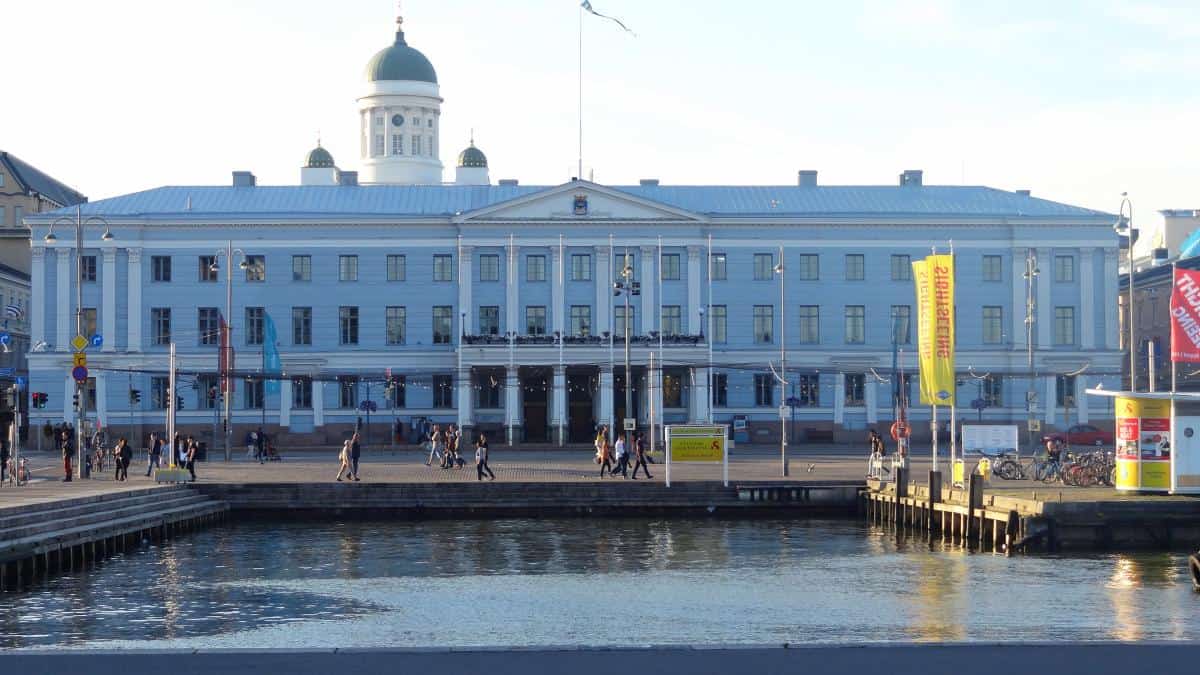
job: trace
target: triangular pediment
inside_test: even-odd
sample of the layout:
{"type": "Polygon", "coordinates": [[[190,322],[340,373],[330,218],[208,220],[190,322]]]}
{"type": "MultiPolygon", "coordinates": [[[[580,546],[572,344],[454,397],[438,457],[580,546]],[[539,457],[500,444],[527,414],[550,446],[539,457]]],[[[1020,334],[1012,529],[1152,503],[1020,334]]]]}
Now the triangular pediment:
{"type": "Polygon", "coordinates": [[[575,220],[618,221],[638,220],[703,222],[707,220],[703,215],[637,196],[620,190],[585,181],[573,181],[568,183],[527,194],[517,198],[461,214],[455,218],[455,222],[534,221],[557,220],[575,220]]]}

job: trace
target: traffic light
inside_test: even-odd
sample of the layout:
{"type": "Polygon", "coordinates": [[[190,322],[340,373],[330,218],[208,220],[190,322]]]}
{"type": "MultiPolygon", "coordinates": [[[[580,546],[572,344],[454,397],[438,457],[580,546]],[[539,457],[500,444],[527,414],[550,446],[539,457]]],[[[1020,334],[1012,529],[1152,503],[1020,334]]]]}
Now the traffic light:
{"type": "Polygon", "coordinates": [[[72,399],[72,405],[74,410],[79,410],[79,405],[80,401],[79,396],[79,391],[74,391],[72,399]]]}
{"type": "Polygon", "coordinates": [[[631,295],[636,296],[640,296],[640,282],[634,280],[631,284],[631,295]]]}
{"type": "Polygon", "coordinates": [[[131,389],[129,392],[130,405],[135,405],[139,404],[141,399],[141,395],[140,390],[135,389],[131,389]]]}
{"type": "Polygon", "coordinates": [[[176,410],[179,411],[183,410],[184,406],[184,401],[182,396],[180,396],[178,392],[175,392],[175,397],[176,410]]]}

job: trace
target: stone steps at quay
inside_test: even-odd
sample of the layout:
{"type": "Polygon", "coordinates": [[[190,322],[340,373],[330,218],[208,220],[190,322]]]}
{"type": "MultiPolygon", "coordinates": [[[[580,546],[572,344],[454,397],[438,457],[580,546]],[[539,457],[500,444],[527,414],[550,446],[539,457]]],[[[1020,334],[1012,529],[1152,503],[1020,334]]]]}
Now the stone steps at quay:
{"type": "Polygon", "coordinates": [[[157,513],[167,513],[183,507],[208,503],[212,501],[197,493],[186,492],[166,495],[157,498],[116,501],[105,505],[102,510],[96,508],[82,513],[58,514],[46,518],[29,517],[26,522],[3,529],[3,539],[0,543],[0,553],[6,548],[3,542],[28,539],[54,531],[90,526],[103,525],[126,518],[157,513]]]}
{"type": "Polygon", "coordinates": [[[34,522],[41,522],[53,518],[66,518],[98,512],[106,511],[117,501],[121,506],[153,503],[168,497],[193,494],[182,486],[165,486],[118,492],[107,492],[33,504],[0,508],[0,533],[8,533],[10,529],[34,522]]]}

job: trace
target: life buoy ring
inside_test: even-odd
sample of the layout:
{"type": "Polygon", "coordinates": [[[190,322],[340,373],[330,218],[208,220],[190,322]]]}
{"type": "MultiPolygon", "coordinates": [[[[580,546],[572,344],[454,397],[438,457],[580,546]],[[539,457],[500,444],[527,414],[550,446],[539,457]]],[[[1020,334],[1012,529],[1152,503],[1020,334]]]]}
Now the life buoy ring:
{"type": "Polygon", "coordinates": [[[1200,592],[1200,553],[1189,556],[1189,565],[1193,582],[1194,589],[1198,592],[1200,592]]]}
{"type": "Polygon", "coordinates": [[[908,424],[903,421],[897,421],[893,423],[890,430],[893,441],[898,441],[902,438],[907,438],[910,436],[911,430],[908,424]]]}

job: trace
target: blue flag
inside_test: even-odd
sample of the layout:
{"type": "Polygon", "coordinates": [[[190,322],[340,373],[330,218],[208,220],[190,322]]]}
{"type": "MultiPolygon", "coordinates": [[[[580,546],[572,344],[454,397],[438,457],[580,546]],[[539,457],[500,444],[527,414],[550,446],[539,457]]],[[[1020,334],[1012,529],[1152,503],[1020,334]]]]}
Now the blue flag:
{"type": "MultiPolygon", "coordinates": [[[[275,325],[269,314],[264,313],[265,324],[264,331],[263,356],[263,374],[282,374],[282,363],[278,348],[278,339],[275,325]]],[[[265,383],[265,391],[269,393],[278,393],[280,389],[279,379],[268,379],[265,383]]]]}

